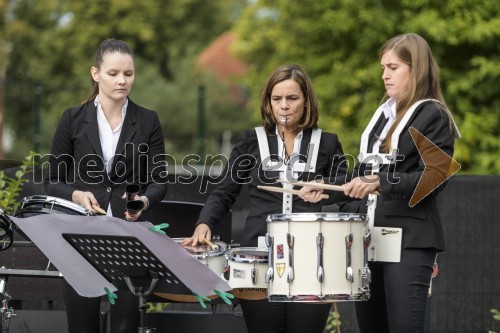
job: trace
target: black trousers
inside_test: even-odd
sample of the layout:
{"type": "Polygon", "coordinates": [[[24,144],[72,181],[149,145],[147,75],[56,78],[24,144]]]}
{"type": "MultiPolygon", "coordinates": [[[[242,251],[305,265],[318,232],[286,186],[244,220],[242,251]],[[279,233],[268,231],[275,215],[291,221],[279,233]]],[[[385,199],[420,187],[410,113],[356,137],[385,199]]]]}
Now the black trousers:
{"type": "Polygon", "coordinates": [[[240,299],[240,303],[248,332],[250,333],[322,333],[326,325],[326,323],[331,307],[331,303],[319,304],[294,303],[270,302],[263,300],[253,301],[240,299]]]}
{"type": "MultiPolygon", "coordinates": [[[[80,296],[64,279],[62,285],[63,294],[65,302],[69,333],[98,333],[101,331],[100,326],[100,313],[101,297],[89,298],[80,296]]],[[[111,333],[126,333],[137,332],[140,322],[140,318],[138,306],[138,298],[128,291],[117,292],[116,304],[111,305],[110,315],[111,325],[111,333]]]]}
{"type": "Polygon", "coordinates": [[[431,276],[436,254],[435,249],[402,249],[401,262],[397,263],[369,262],[369,266],[372,273],[372,281],[370,285],[371,300],[355,303],[358,324],[361,333],[420,333],[425,331],[426,313],[431,276]]]}

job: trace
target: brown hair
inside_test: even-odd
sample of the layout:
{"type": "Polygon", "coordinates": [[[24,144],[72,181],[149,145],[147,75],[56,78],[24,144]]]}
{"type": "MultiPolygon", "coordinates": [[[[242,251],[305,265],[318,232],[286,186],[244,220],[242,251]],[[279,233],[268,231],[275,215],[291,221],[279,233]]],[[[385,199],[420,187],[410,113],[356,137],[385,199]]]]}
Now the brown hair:
{"type": "MultiPolygon", "coordinates": [[[[94,67],[99,70],[101,66],[105,54],[118,52],[132,56],[134,58],[133,52],[127,43],[123,41],[114,39],[106,39],[101,43],[96,51],[94,67]]],[[[91,90],[88,98],[83,102],[86,103],[91,101],[98,95],[99,91],[98,83],[93,80],[91,75],[91,90]]]]}
{"type": "Polygon", "coordinates": [[[278,67],[271,75],[268,79],[266,84],[261,94],[261,114],[263,122],[263,126],[267,133],[271,133],[275,125],[275,120],[271,105],[271,97],[272,91],[275,85],[283,81],[291,79],[297,82],[305,98],[305,111],[297,129],[297,133],[302,130],[316,127],[319,116],[317,99],[311,81],[305,71],[299,66],[299,65],[294,64],[278,67]]]}
{"type": "MultiPolygon", "coordinates": [[[[440,85],[439,74],[439,68],[433,57],[431,49],[425,39],[414,33],[408,33],[393,37],[386,42],[382,47],[380,51],[380,58],[387,52],[391,50],[406,64],[410,67],[410,79],[408,89],[397,102],[396,117],[382,145],[387,152],[391,150],[390,144],[392,134],[406,112],[416,101],[424,99],[434,99],[439,101],[442,110],[451,118],[451,114],[445,102],[440,85]]],[[[388,95],[384,95],[384,101],[388,99],[388,95]]],[[[452,124],[450,120],[450,129],[452,124]]]]}

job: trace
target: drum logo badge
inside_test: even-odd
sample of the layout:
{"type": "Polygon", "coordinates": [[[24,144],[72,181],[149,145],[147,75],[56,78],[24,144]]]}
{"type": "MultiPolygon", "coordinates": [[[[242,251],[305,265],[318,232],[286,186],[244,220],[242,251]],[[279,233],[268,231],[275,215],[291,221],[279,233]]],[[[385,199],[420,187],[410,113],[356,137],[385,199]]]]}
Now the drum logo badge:
{"type": "Polygon", "coordinates": [[[277,259],[284,259],[284,257],[283,244],[277,244],[277,259]]]}
{"type": "Polygon", "coordinates": [[[277,263],[276,266],[276,270],[280,278],[282,277],[285,270],[286,264],[284,263],[277,263]]]}

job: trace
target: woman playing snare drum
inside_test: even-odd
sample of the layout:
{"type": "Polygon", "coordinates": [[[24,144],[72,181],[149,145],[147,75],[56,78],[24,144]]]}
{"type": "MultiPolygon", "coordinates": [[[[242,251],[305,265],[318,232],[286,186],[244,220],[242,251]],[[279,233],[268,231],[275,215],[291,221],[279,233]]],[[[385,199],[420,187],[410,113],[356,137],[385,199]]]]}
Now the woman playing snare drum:
{"type": "MultiPolygon", "coordinates": [[[[322,205],[306,202],[297,197],[259,190],[257,186],[274,184],[278,178],[282,179],[307,181],[346,173],[343,152],[337,135],[318,131],[317,127],[318,115],[317,100],[310,79],[301,67],[297,65],[281,66],[271,74],[261,95],[261,111],[263,127],[243,131],[231,153],[230,159],[223,172],[225,177],[210,195],[199,217],[193,236],[185,240],[184,244],[195,245],[211,238],[211,229],[230,209],[244,184],[249,184],[250,202],[249,212],[240,241],[242,247],[257,247],[259,236],[264,236],[267,230],[266,219],[268,215],[281,213],[320,212],[322,205]],[[295,167],[302,164],[306,164],[308,155],[314,153],[315,147],[317,156],[314,172],[308,172],[295,167]]],[[[264,300],[245,300],[240,300],[248,332],[323,332],[330,309],[330,304],[277,303],[264,300]]],[[[311,201],[316,199],[316,194],[307,195],[311,201]]]]}
{"type": "MultiPolygon", "coordinates": [[[[436,197],[443,188],[443,182],[448,178],[454,147],[454,139],[460,136],[442,95],[439,79],[439,70],[428,44],[420,35],[410,33],[393,37],[384,44],[380,53],[380,62],[386,93],[385,101],[375,113],[371,128],[367,127],[368,138],[360,147],[369,154],[397,154],[397,163],[382,166],[375,174],[355,178],[344,186],[344,193],[351,198],[362,200],[351,202],[349,211],[366,211],[368,194],[379,190],[374,218],[375,227],[402,228],[402,244],[397,244],[401,251],[400,262],[370,262],[369,266],[372,272],[371,297],[369,301],[356,303],[358,322],[361,332],[424,332],[428,292],[436,254],[445,248],[443,231],[437,205],[436,197]]],[[[367,166],[362,163],[358,167],[366,170],[367,166]]]]}

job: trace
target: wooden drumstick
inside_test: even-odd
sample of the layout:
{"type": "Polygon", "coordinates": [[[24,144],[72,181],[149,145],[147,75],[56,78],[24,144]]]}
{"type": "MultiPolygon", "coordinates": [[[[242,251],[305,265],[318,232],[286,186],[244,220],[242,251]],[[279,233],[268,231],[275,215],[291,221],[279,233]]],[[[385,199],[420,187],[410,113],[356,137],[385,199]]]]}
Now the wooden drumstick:
{"type": "MultiPolygon", "coordinates": [[[[344,190],[343,186],[314,182],[302,182],[304,181],[291,182],[287,180],[278,179],[277,182],[280,183],[286,183],[291,184],[295,186],[308,186],[319,189],[338,191],[343,192],[344,190]]],[[[380,191],[375,191],[370,194],[380,195],[380,191]]]]}
{"type": "MultiPolygon", "coordinates": [[[[288,189],[279,187],[272,186],[268,186],[258,185],[257,188],[269,191],[282,193],[286,193],[295,194],[297,195],[301,193],[299,190],[288,189]]],[[[321,199],[328,199],[329,197],[329,195],[325,194],[321,194],[321,199]]]]}
{"type": "Polygon", "coordinates": [[[211,250],[215,250],[219,248],[218,245],[213,244],[208,238],[206,238],[204,239],[205,243],[206,243],[213,249],[211,250]]]}
{"type": "Polygon", "coordinates": [[[102,215],[106,215],[107,214],[106,211],[105,211],[101,208],[100,207],[95,205],[91,205],[91,208],[94,210],[98,213],[102,215]]]}

